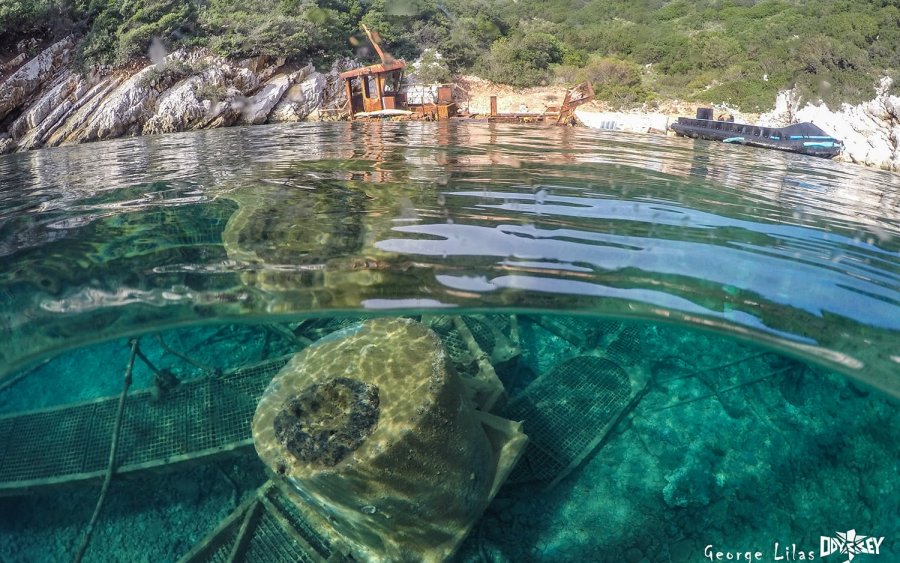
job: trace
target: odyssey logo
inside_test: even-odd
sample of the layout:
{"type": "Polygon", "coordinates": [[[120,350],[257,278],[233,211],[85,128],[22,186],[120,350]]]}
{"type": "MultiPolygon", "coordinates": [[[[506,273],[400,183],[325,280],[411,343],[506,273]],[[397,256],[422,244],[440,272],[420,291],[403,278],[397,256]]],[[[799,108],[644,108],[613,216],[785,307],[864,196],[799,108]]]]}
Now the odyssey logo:
{"type": "Polygon", "coordinates": [[[861,535],[857,535],[855,530],[850,530],[846,532],[837,532],[835,537],[821,536],[820,541],[820,553],[822,558],[837,553],[848,557],[843,563],[848,563],[860,554],[880,555],[880,547],[885,537],[878,537],[861,535]]]}
{"type": "MultiPolygon", "coordinates": [[[[880,555],[880,549],[885,537],[858,535],[854,529],[846,532],[837,532],[835,537],[821,536],[819,557],[824,558],[838,553],[845,558],[840,561],[836,558],[832,559],[833,563],[850,563],[859,555],[880,555]]],[[[767,557],[762,550],[718,551],[711,545],[707,545],[704,550],[704,558],[714,562],[724,561],[731,562],[743,562],[766,561],[783,562],[810,561],[816,559],[815,550],[803,550],[795,544],[782,546],[777,540],[770,554],[771,558],[767,557]]]]}

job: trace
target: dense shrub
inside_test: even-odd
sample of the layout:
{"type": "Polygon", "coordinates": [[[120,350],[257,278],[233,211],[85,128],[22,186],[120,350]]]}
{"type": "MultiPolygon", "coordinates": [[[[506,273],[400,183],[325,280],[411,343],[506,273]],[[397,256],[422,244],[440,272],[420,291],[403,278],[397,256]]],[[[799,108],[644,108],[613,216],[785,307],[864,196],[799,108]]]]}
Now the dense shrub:
{"type": "Polygon", "coordinates": [[[73,26],[71,18],[72,12],[65,0],[0,0],[0,51],[7,51],[16,44],[18,40],[29,38],[41,38],[46,35],[59,36],[69,32],[73,26]]]}
{"type": "Polygon", "coordinates": [[[154,67],[147,71],[141,82],[141,85],[163,91],[193,73],[194,69],[189,65],[179,60],[166,60],[165,63],[154,67]]]}
{"type": "Polygon", "coordinates": [[[551,35],[544,33],[533,33],[525,35],[515,35],[498,39],[491,46],[490,55],[482,66],[485,76],[492,80],[516,86],[530,86],[547,83],[550,73],[550,64],[562,62],[563,50],[559,41],[551,35]]]}
{"type": "Polygon", "coordinates": [[[492,79],[521,87],[587,77],[598,85],[601,97],[625,104],[655,95],[716,102],[725,101],[744,109],[771,107],[776,91],[795,85],[808,100],[856,102],[871,97],[873,86],[883,74],[900,74],[900,2],[894,0],[556,0],[237,0],[0,0],[0,43],[7,52],[23,37],[50,39],[74,32],[80,37],[79,58],[85,64],[123,64],[146,52],[152,38],[159,38],[169,49],[182,45],[204,45],[223,55],[242,57],[260,54],[323,62],[332,57],[354,54],[375,58],[361,31],[361,23],[378,33],[389,53],[411,61],[429,47],[441,52],[451,72],[477,71],[492,79]],[[347,39],[356,38],[356,49],[347,39]]]}
{"type": "Polygon", "coordinates": [[[626,106],[642,102],[647,98],[647,93],[642,86],[641,68],[635,63],[618,59],[605,57],[592,59],[585,65],[585,78],[591,82],[594,88],[597,98],[611,102],[615,105],[626,106]]]}

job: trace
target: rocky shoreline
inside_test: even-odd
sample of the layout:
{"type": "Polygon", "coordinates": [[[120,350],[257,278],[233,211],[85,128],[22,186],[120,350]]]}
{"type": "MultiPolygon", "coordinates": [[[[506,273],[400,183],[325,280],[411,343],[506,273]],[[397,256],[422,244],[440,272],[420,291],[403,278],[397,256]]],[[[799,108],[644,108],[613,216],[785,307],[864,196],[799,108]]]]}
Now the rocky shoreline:
{"type": "MultiPolygon", "coordinates": [[[[287,122],[324,119],[345,102],[339,72],[359,65],[353,60],[340,60],[326,73],[318,72],[310,65],[300,68],[286,64],[284,59],[257,57],[240,61],[228,61],[203,50],[175,52],[131,69],[96,69],[85,76],[73,67],[75,39],[70,36],[49,46],[30,60],[22,54],[0,66],[0,76],[7,76],[0,84],[0,154],[128,136],[175,132],[235,125],[287,122]]],[[[780,126],[799,121],[812,121],[845,143],[839,160],[900,172],[900,97],[888,95],[891,79],[885,78],[876,90],[874,100],[854,106],[846,104],[838,111],[810,104],[801,108],[795,91],[781,92],[773,111],[759,116],[759,125],[780,126]]],[[[618,117],[620,123],[658,121],[656,113],[628,113],[629,119],[618,117]]]]}
{"type": "Polygon", "coordinates": [[[72,67],[75,39],[68,37],[50,46],[30,60],[18,57],[9,62],[20,66],[0,84],[0,154],[126,136],[165,133],[235,125],[298,121],[316,117],[320,110],[341,104],[344,91],[338,77],[339,72],[354,65],[353,61],[339,61],[329,73],[318,73],[311,65],[301,68],[286,67],[284,59],[261,57],[231,62],[203,51],[178,51],[162,57],[148,65],[128,70],[96,70],[85,76],[72,67]]]}
{"type": "Polygon", "coordinates": [[[760,116],[759,125],[779,127],[798,122],[812,122],[833,136],[843,141],[844,149],[838,159],[844,161],[894,171],[900,171],[900,97],[888,94],[893,83],[890,78],[884,77],[876,89],[874,98],[870,101],[855,105],[843,104],[840,110],[833,111],[824,105],[807,104],[801,107],[799,96],[792,90],[780,92],[773,111],[760,116]]]}

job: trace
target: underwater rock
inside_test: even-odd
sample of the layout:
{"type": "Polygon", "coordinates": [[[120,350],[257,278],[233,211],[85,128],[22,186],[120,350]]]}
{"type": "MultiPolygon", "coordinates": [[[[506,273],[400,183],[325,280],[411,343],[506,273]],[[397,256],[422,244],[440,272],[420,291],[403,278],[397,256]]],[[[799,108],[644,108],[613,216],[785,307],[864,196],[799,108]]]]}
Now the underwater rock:
{"type": "Polygon", "coordinates": [[[417,321],[401,319],[373,319],[325,338],[296,355],[272,381],[259,403],[253,422],[253,440],[259,456],[273,472],[289,483],[303,500],[313,505],[338,538],[350,545],[354,555],[364,560],[387,561],[425,560],[440,561],[450,557],[484,509],[525,446],[519,425],[474,410],[460,378],[447,368],[444,350],[436,334],[417,321]],[[508,448],[499,447],[484,429],[484,416],[509,425],[508,448]]]}

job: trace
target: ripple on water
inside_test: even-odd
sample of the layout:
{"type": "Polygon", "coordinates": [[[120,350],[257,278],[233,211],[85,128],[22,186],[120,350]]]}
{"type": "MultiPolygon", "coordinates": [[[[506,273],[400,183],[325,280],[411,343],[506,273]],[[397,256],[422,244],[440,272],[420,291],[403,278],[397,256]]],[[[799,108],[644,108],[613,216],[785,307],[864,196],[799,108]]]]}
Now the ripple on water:
{"type": "Polygon", "coordinates": [[[96,340],[216,317],[234,319],[358,309],[418,310],[448,307],[574,311],[686,323],[759,341],[831,366],[900,397],[900,357],[895,353],[900,319],[900,176],[798,155],[678,139],[577,129],[463,122],[459,123],[324,123],[235,128],[113,141],[0,156],[0,363],[5,374],[37,357],[96,340]]]}

